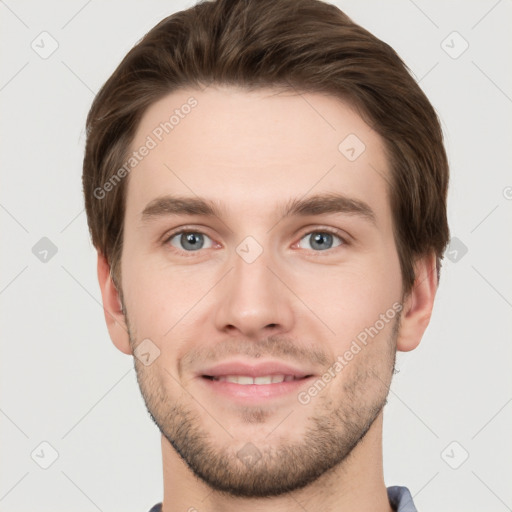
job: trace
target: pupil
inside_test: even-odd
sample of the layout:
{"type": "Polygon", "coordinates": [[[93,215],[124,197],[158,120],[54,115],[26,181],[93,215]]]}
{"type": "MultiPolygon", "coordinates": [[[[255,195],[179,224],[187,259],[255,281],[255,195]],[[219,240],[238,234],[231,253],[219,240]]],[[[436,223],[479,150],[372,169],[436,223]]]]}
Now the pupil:
{"type": "Polygon", "coordinates": [[[200,246],[200,236],[202,235],[197,236],[197,234],[193,233],[190,233],[182,235],[185,239],[185,243],[184,244],[185,246],[189,245],[189,248],[196,249],[200,246]]]}
{"type": "Polygon", "coordinates": [[[317,233],[314,237],[314,244],[317,244],[317,248],[321,249],[322,250],[326,249],[325,244],[326,246],[326,240],[328,243],[331,236],[331,235],[327,233],[317,233]]]}

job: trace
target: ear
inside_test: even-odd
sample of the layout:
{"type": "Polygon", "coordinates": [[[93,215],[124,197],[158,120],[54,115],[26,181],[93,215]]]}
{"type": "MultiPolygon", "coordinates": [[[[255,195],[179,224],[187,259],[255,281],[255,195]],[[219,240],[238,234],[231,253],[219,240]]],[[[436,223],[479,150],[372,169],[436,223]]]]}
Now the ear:
{"type": "Polygon", "coordinates": [[[436,257],[435,252],[420,258],[414,263],[415,277],[415,281],[412,289],[405,299],[401,318],[400,329],[397,341],[397,350],[405,352],[415,349],[419,344],[424,333],[430,321],[436,292],[438,284],[437,280],[436,257]]]}
{"type": "Polygon", "coordinates": [[[104,255],[98,250],[98,258],[97,267],[98,279],[101,291],[105,318],[110,337],[114,345],[122,352],[131,356],[132,352],[129,340],[129,336],[119,294],[110,274],[110,267],[104,255]]]}

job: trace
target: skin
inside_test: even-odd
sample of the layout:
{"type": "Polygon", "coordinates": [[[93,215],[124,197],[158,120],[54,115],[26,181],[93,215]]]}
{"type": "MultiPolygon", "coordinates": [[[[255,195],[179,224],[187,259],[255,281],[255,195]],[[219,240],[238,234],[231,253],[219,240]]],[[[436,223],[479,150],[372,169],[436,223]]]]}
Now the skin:
{"type": "Polygon", "coordinates": [[[436,289],[434,254],[429,254],[415,261],[416,283],[411,293],[403,298],[401,272],[395,244],[387,186],[390,174],[382,140],[346,102],[317,92],[300,95],[268,89],[249,92],[234,88],[209,86],[206,90],[188,89],[173,92],[151,106],[141,120],[131,148],[139,148],[153,130],[192,95],[199,104],[137,165],[128,178],[123,251],[121,257],[123,305],[112,281],[106,259],[98,253],[98,273],[108,329],[114,345],[127,355],[148,337],[161,353],[148,367],[134,357],[138,380],[149,411],[161,431],[164,475],[163,511],[205,510],[212,511],[265,511],[334,510],[390,511],[382,469],[382,413],[393,371],[395,350],[407,351],[416,348],[430,320],[436,289]],[[195,373],[206,365],[240,356],[249,361],[272,359],[288,362],[320,377],[349,347],[359,333],[376,322],[395,302],[403,305],[399,327],[396,316],[307,404],[298,403],[296,392],[258,405],[236,403],[214,393],[195,373]],[[350,212],[283,218],[278,206],[292,198],[301,198],[324,192],[338,192],[367,203],[375,214],[375,224],[350,212]],[[223,207],[222,217],[164,216],[145,223],[141,215],[146,205],[163,193],[217,200],[223,207]],[[349,161],[337,148],[348,134],[356,134],[367,148],[355,161],[349,161]],[[184,228],[205,235],[203,248],[194,252],[177,236],[168,241],[171,232],[184,228]],[[249,264],[235,250],[248,235],[253,237],[264,251],[249,264]],[[236,454],[251,442],[261,456],[257,464],[248,465],[236,454]],[[321,251],[312,237],[328,228],[339,231],[321,251]]]}

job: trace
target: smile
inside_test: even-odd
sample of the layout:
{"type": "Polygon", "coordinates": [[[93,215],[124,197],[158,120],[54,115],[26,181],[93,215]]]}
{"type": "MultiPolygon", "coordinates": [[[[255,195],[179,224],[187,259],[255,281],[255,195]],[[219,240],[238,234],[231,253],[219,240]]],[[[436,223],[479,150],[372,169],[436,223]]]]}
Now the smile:
{"type": "Polygon", "coordinates": [[[210,376],[203,376],[206,378],[213,380],[213,381],[228,382],[244,385],[265,385],[291,381],[301,379],[292,375],[285,375],[280,374],[276,375],[270,375],[254,377],[243,375],[210,376]]]}

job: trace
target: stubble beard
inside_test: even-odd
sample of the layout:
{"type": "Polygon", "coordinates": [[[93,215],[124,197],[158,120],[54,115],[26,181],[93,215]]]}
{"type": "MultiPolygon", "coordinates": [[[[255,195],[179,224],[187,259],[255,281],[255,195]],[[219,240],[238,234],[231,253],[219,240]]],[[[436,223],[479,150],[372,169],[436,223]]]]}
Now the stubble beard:
{"type": "MultiPolygon", "coordinates": [[[[362,441],[386,403],[390,382],[394,369],[400,316],[397,315],[389,339],[377,342],[385,346],[381,351],[368,346],[361,351],[373,350],[363,359],[358,354],[350,364],[356,364],[336,396],[324,390],[307,405],[294,405],[303,414],[302,407],[310,407],[308,423],[300,442],[288,442],[284,431],[281,444],[276,446],[246,439],[246,444],[235,443],[226,431],[225,445],[219,445],[219,439],[215,439],[204,425],[197,411],[199,407],[193,398],[185,403],[165,394],[165,390],[151,372],[151,367],[146,367],[134,357],[134,363],[138,382],[149,414],[165,438],[172,446],[193,473],[212,489],[224,495],[249,498],[256,498],[277,496],[306,487],[333,468],[341,467],[358,443],[362,441]],[[243,457],[244,451],[252,457],[243,457]]],[[[240,409],[240,417],[244,423],[264,423],[271,414],[267,407],[248,407],[240,409]]],[[[132,348],[135,341],[128,326],[132,348]]],[[[336,385],[336,379],[327,386],[336,385]]],[[[222,423],[222,418],[216,418],[217,422],[222,423]]]]}

